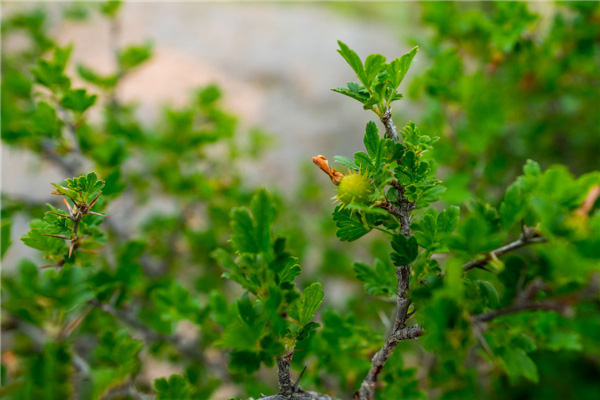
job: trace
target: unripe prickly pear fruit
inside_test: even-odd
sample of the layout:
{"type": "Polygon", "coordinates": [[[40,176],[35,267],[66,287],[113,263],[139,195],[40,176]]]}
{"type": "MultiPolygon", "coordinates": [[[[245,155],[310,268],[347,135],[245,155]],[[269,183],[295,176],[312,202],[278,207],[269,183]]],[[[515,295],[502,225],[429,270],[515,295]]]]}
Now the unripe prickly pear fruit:
{"type": "Polygon", "coordinates": [[[338,194],[336,198],[343,204],[346,205],[354,202],[367,205],[369,202],[370,195],[374,193],[375,188],[371,180],[366,176],[360,173],[353,173],[344,176],[338,186],[338,194]]]}

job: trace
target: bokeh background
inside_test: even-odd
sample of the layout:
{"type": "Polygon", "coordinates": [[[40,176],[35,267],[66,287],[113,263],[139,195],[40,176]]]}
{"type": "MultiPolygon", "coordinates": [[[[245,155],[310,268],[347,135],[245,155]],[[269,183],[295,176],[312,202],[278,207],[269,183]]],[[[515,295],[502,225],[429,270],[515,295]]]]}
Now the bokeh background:
{"type": "MultiPolygon", "coordinates": [[[[140,122],[149,128],[164,117],[164,106],[183,106],[198,87],[214,83],[222,88],[224,105],[238,117],[242,131],[257,127],[269,137],[263,142],[268,149],[260,159],[244,164],[243,173],[250,186],[277,187],[291,196],[301,180],[302,169],[308,169],[312,155],[349,155],[362,143],[363,127],[372,117],[366,112],[358,112],[355,103],[329,90],[354,78],[344,61],[336,52],[338,39],[348,43],[360,53],[379,52],[393,58],[401,55],[411,47],[406,38],[418,28],[419,5],[412,3],[376,3],[373,7],[363,3],[312,3],[124,2],[116,24],[100,14],[91,2],[2,2],[4,17],[41,8],[48,13],[47,23],[50,33],[60,45],[73,44],[69,75],[74,77],[73,86],[90,87],[88,83],[77,77],[76,68],[79,63],[93,67],[99,73],[108,74],[115,69],[115,49],[125,45],[151,43],[154,53],[149,61],[125,78],[119,87],[117,95],[123,102],[136,104],[140,122]]],[[[8,195],[27,198],[34,202],[50,201],[48,183],[65,179],[63,172],[52,163],[41,160],[27,152],[4,146],[2,152],[2,191],[8,195]]],[[[18,220],[13,229],[13,244],[5,263],[8,267],[24,255],[33,255],[18,239],[28,230],[26,220],[18,220]]],[[[11,35],[2,42],[5,52],[27,45],[19,35],[11,35]]],[[[409,114],[418,113],[418,107],[407,102],[397,104],[409,114]]],[[[147,207],[158,209],[170,206],[162,202],[147,207]]],[[[98,120],[102,117],[97,111],[90,119],[98,120]]]]}

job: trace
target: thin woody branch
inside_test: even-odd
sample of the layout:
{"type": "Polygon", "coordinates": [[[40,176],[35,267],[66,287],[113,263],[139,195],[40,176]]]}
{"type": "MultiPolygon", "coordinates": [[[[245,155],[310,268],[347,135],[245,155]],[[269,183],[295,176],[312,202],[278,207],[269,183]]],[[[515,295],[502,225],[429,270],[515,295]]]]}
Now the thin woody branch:
{"type": "Polygon", "coordinates": [[[143,335],[146,342],[152,342],[157,340],[161,340],[170,343],[178,349],[181,355],[189,359],[203,362],[205,361],[202,353],[200,352],[196,343],[188,343],[187,340],[177,335],[168,335],[160,334],[152,330],[130,313],[125,311],[114,308],[112,305],[94,299],[89,302],[92,305],[116,318],[132,328],[137,330],[143,335]]]}
{"type": "Polygon", "coordinates": [[[278,374],[279,394],[286,397],[290,398],[294,391],[290,375],[290,365],[293,352],[290,352],[278,358],[277,359],[278,374]]]}
{"type": "Polygon", "coordinates": [[[395,142],[399,141],[398,133],[392,119],[391,109],[387,106],[384,113],[380,118],[386,129],[385,137],[394,140],[395,142]]]}
{"type": "Polygon", "coordinates": [[[400,221],[402,234],[407,237],[410,236],[410,212],[415,208],[415,204],[402,197],[399,201],[395,202],[386,201],[377,206],[387,211],[394,216],[400,221]]]}
{"type": "Polygon", "coordinates": [[[512,304],[504,308],[490,311],[472,317],[471,320],[476,323],[490,322],[494,319],[505,315],[517,313],[524,311],[539,310],[555,311],[563,313],[574,303],[585,300],[597,295],[600,291],[599,274],[593,274],[586,288],[580,292],[559,298],[552,298],[536,301],[535,298],[540,291],[546,289],[546,285],[541,278],[537,278],[530,283],[523,291],[519,293],[512,304]]]}
{"type": "Polygon", "coordinates": [[[408,296],[410,273],[410,265],[396,268],[398,279],[397,308],[396,315],[393,326],[382,348],[373,356],[371,368],[362,383],[360,389],[355,392],[354,398],[358,400],[370,400],[374,399],[376,384],[378,380],[378,376],[397,345],[400,341],[417,338],[423,334],[422,328],[417,325],[410,327],[406,327],[406,321],[409,317],[408,310],[411,302],[408,296]]]}
{"type": "MultiPolygon", "coordinates": [[[[266,396],[261,396],[258,400],[338,400],[331,396],[326,394],[302,390],[298,385],[301,377],[305,370],[299,376],[295,383],[293,383],[290,374],[290,366],[294,351],[291,351],[277,358],[278,376],[279,393],[274,395],[266,396]]],[[[254,400],[252,397],[248,400],[254,400]]]]}
{"type": "Polygon", "coordinates": [[[52,211],[49,212],[61,217],[69,219],[73,221],[72,233],[69,238],[63,235],[48,234],[44,234],[44,236],[52,237],[62,239],[68,241],[69,250],[68,257],[70,258],[73,252],[78,245],[79,239],[78,232],[80,223],[82,218],[88,215],[95,215],[103,217],[107,216],[90,210],[96,202],[102,192],[100,191],[90,203],[77,203],[74,199],[70,198],[73,203],[73,208],[65,198],[65,195],[58,191],[54,191],[50,194],[57,194],[61,196],[68,210],[69,215],[59,213],[52,211]]]}
{"type": "MultiPolygon", "coordinates": [[[[412,314],[409,310],[411,301],[408,295],[411,271],[411,266],[407,265],[395,268],[398,279],[398,285],[396,301],[397,305],[393,326],[382,348],[373,356],[371,367],[367,375],[354,395],[355,400],[373,400],[375,396],[375,390],[379,375],[385,364],[400,341],[417,338],[423,334],[422,328],[417,325],[410,327],[406,327],[406,322],[412,314]]],[[[391,185],[397,190],[399,199],[393,202],[386,201],[378,206],[386,210],[400,221],[401,226],[400,231],[406,238],[410,237],[410,213],[415,207],[414,203],[404,197],[405,188],[395,179],[391,185]]],[[[399,139],[391,117],[391,110],[387,108],[381,120],[386,127],[386,137],[391,138],[397,143],[399,139]]]]}
{"type": "Polygon", "coordinates": [[[547,241],[546,238],[542,237],[532,228],[524,227],[523,233],[521,235],[517,240],[510,243],[490,252],[482,259],[477,260],[472,260],[462,266],[463,271],[468,271],[475,268],[485,269],[484,267],[493,260],[504,254],[530,244],[537,243],[542,243],[547,241]]]}

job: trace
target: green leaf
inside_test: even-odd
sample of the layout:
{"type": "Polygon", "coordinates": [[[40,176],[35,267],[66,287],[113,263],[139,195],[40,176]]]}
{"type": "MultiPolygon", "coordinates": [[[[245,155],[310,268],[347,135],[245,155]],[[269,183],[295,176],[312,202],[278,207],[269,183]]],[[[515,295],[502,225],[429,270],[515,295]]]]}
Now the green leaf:
{"type": "Polygon", "coordinates": [[[338,206],[333,213],[333,218],[338,229],[336,236],[342,241],[353,241],[361,237],[372,230],[369,226],[365,226],[364,222],[360,221],[358,212],[353,213],[349,210],[338,206]]]}
{"type": "Polygon", "coordinates": [[[293,257],[286,263],[284,269],[280,273],[279,277],[280,281],[280,284],[289,283],[293,282],[300,273],[301,269],[298,263],[298,259],[293,257]]]}
{"type": "Polygon", "coordinates": [[[363,64],[358,55],[345,44],[338,40],[338,44],[341,48],[337,52],[342,55],[342,56],[355,72],[360,81],[363,85],[368,86],[367,79],[363,64]]]}
{"type": "Polygon", "coordinates": [[[140,46],[130,46],[123,50],[119,51],[118,58],[120,66],[125,70],[132,69],[140,65],[149,59],[152,55],[152,43],[147,43],[140,46]]]}
{"type": "Polygon", "coordinates": [[[178,282],[169,280],[167,285],[155,289],[150,293],[150,297],[155,308],[157,316],[164,322],[174,322],[186,319],[194,322],[200,314],[200,305],[197,297],[193,296],[188,289],[178,282]]]}
{"type": "Polygon", "coordinates": [[[365,283],[365,289],[367,293],[377,296],[381,295],[388,296],[395,296],[395,287],[397,287],[397,279],[394,268],[391,264],[376,258],[375,265],[375,269],[370,268],[369,266],[360,262],[353,263],[353,269],[357,278],[365,283]]]}
{"type": "Polygon", "coordinates": [[[300,326],[305,326],[313,319],[315,314],[322,302],[324,294],[320,283],[313,283],[302,292],[301,298],[294,303],[294,307],[290,307],[290,316],[299,322],[300,326]]]}
{"type": "Polygon", "coordinates": [[[271,236],[271,228],[276,215],[276,211],[269,195],[265,190],[260,190],[253,198],[251,201],[251,208],[254,219],[254,231],[255,239],[261,250],[266,254],[270,253],[272,249],[271,236]]]}
{"type": "Polygon", "coordinates": [[[104,1],[99,4],[101,12],[107,16],[111,18],[114,18],[117,14],[123,2],[119,0],[107,0],[109,1],[104,1]]]}
{"type": "Polygon", "coordinates": [[[206,107],[215,104],[222,96],[221,90],[218,86],[214,84],[210,84],[202,88],[198,93],[198,99],[201,106],[206,107]]]}
{"type": "Polygon", "coordinates": [[[194,390],[190,383],[180,375],[171,375],[168,380],[165,378],[156,379],[154,382],[154,386],[156,391],[156,400],[185,400],[192,399],[192,395],[194,394],[194,390]]]}
{"type": "MultiPolygon", "coordinates": [[[[418,199],[419,205],[426,204],[438,201],[445,192],[446,192],[447,188],[438,184],[434,184],[433,186],[426,189],[421,193],[418,199]]],[[[423,167],[424,165],[422,162],[421,164],[423,167]]]]}
{"type": "Polygon", "coordinates": [[[545,347],[553,351],[560,351],[564,350],[569,351],[580,351],[584,348],[581,342],[581,337],[578,333],[574,332],[565,332],[557,331],[552,334],[549,339],[545,347]]]}
{"type": "MultiPolygon", "coordinates": [[[[336,87],[336,88],[331,89],[332,91],[343,94],[356,100],[364,104],[365,104],[369,97],[368,93],[364,93],[340,87],[336,87]]],[[[350,82],[349,81],[348,86],[351,86],[351,84],[357,85],[356,83],[350,82]]],[[[362,89],[363,88],[365,87],[361,85],[362,89]]]]}
{"type": "Polygon", "coordinates": [[[66,179],[68,189],[54,184],[52,185],[60,192],[66,194],[74,199],[79,199],[84,202],[91,201],[101,190],[104,186],[104,181],[99,180],[95,172],[91,172],[84,176],[75,177],[71,179],[66,179]]]}
{"type": "Polygon", "coordinates": [[[58,192],[69,197],[73,199],[79,199],[78,192],[76,191],[54,183],[52,183],[52,184],[58,192]]]}
{"type": "Polygon", "coordinates": [[[503,244],[505,236],[501,233],[495,233],[495,227],[486,219],[480,215],[471,215],[460,223],[456,234],[448,238],[448,244],[452,249],[463,252],[469,257],[473,257],[479,253],[484,253],[492,250],[503,244]]]}
{"type": "Polygon", "coordinates": [[[372,215],[389,216],[388,212],[378,207],[369,206],[367,205],[355,202],[351,202],[344,207],[352,212],[358,211],[366,215],[372,215]]]}
{"type": "Polygon", "coordinates": [[[458,224],[459,219],[460,211],[459,207],[455,206],[450,206],[450,207],[440,212],[437,218],[437,232],[440,233],[451,234],[456,228],[458,224]]]}
{"type": "Polygon", "coordinates": [[[399,87],[410,67],[414,58],[418,51],[418,47],[414,47],[411,51],[405,54],[398,59],[393,60],[389,65],[388,70],[388,75],[392,83],[394,91],[399,87]]]}
{"type": "Polygon", "coordinates": [[[541,175],[541,169],[538,163],[530,159],[528,159],[523,169],[525,176],[532,177],[536,177],[541,175]]]}
{"type": "Polygon", "coordinates": [[[366,58],[364,68],[365,70],[366,82],[364,82],[365,86],[369,88],[373,82],[376,76],[382,71],[385,64],[386,58],[379,54],[371,54],[366,58]]]}
{"type": "Polygon", "coordinates": [[[504,362],[505,371],[507,372],[511,382],[516,383],[521,376],[537,384],[539,378],[537,368],[533,361],[531,359],[526,353],[526,352],[519,348],[505,347],[501,355],[504,362]]]}
{"type": "Polygon", "coordinates": [[[502,225],[505,230],[510,230],[514,225],[518,221],[523,217],[524,211],[523,213],[524,202],[520,195],[519,185],[513,183],[507,190],[499,209],[499,213],[502,225]]]}
{"type": "Polygon", "coordinates": [[[231,238],[231,242],[236,250],[241,253],[258,253],[260,250],[259,245],[257,242],[251,217],[247,209],[241,208],[233,208],[231,212],[231,225],[234,233],[231,238]]]}
{"type": "Polygon", "coordinates": [[[252,304],[249,297],[248,292],[245,292],[242,296],[240,300],[238,300],[238,305],[239,315],[243,322],[251,326],[255,321],[257,317],[256,313],[252,304]]]}
{"type": "Polygon", "coordinates": [[[373,160],[377,157],[379,150],[379,143],[380,139],[377,127],[374,121],[368,121],[366,128],[366,132],[364,138],[364,144],[367,151],[371,159],[373,160]]]}
{"type": "Polygon", "coordinates": [[[359,168],[359,170],[365,173],[369,173],[373,171],[373,163],[370,157],[366,153],[362,152],[356,152],[354,155],[355,163],[359,168]]]}
{"type": "Polygon", "coordinates": [[[57,116],[55,109],[47,103],[42,101],[37,104],[36,110],[30,118],[30,128],[33,134],[35,134],[50,137],[60,137],[63,123],[57,116]]]}
{"type": "Polygon", "coordinates": [[[342,156],[334,156],[334,161],[341,165],[346,167],[352,170],[358,171],[359,169],[358,165],[352,160],[350,158],[342,156]]]}
{"type": "Polygon", "coordinates": [[[478,280],[476,282],[483,297],[486,301],[487,305],[491,308],[496,307],[499,302],[499,297],[497,292],[494,286],[490,282],[478,280]]]}
{"type": "Polygon", "coordinates": [[[93,70],[83,65],[78,65],[77,71],[81,78],[88,82],[93,84],[101,88],[105,89],[109,89],[114,87],[118,83],[119,77],[118,75],[106,75],[104,76],[97,73],[93,70]]]}
{"type": "Polygon", "coordinates": [[[117,331],[110,330],[100,334],[98,343],[94,348],[93,353],[95,361],[102,364],[118,367],[121,372],[127,374],[136,372],[140,362],[138,355],[144,347],[144,342],[132,338],[125,329],[117,331]]]}
{"type": "Polygon", "coordinates": [[[64,70],[72,49],[72,46],[62,48],[58,47],[55,49],[54,58],[50,61],[42,59],[38,59],[35,67],[31,69],[36,82],[52,90],[63,89],[67,89],[70,85],[70,79],[64,75],[64,70]]]}
{"type": "Polygon", "coordinates": [[[391,257],[394,265],[399,266],[405,266],[409,264],[415,260],[418,255],[418,245],[417,240],[413,235],[408,239],[403,235],[395,235],[392,240],[392,246],[395,252],[391,253],[391,257]]]}
{"type": "Polygon", "coordinates": [[[240,320],[242,318],[236,318],[233,322],[226,326],[217,345],[226,348],[233,348],[239,350],[252,350],[256,348],[256,345],[262,335],[263,325],[258,321],[252,326],[240,320]]]}
{"type": "Polygon", "coordinates": [[[80,113],[85,111],[95,103],[97,96],[95,95],[87,95],[86,89],[78,89],[74,90],[69,90],[61,100],[61,104],[66,108],[80,113]]]}
{"type": "Polygon", "coordinates": [[[234,371],[244,371],[246,374],[250,374],[256,371],[260,368],[261,359],[260,354],[253,351],[235,351],[230,354],[230,358],[229,367],[234,371]]]}
{"type": "Polygon", "coordinates": [[[358,279],[364,282],[370,282],[375,281],[376,276],[374,270],[370,268],[367,264],[360,262],[355,262],[353,265],[353,269],[356,275],[357,279],[358,279]]]}
{"type": "Polygon", "coordinates": [[[517,334],[511,337],[510,341],[511,347],[519,348],[523,350],[528,353],[535,351],[537,347],[534,340],[530,336],[520,333],[522,334],[517,334]]]}
{"type": "Polygon", "coordinates": [[[315,322],[310,322],[298,330],[295,335],[295,339],[298,341],[304,340],[309,338],[312,332],[316,331],[320,326],[320,324],[315,322]]]}
{"type": "Polygon", "coordinates": [[[435,211],[432,210],[426,214],[419,218],[418,223],[415,224],[415,231],[414,235],[417,239],[420,246],[428,250],[433,251],[437,240],[437,231],[435,211]]]}

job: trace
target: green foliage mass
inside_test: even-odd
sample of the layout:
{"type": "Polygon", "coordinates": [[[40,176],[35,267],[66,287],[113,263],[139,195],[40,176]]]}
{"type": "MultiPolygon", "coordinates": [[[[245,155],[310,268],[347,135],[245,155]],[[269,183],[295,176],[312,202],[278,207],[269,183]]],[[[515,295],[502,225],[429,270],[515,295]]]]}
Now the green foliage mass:
{"type": "Polygon", "coordinates": [[[431,62],[431,67],[421,73],[411,82],[409,95],[424,105],[423,128],[445,136],[432,156],[441,164],[452,169],[445,184],[450,188],[444,198],[449,202],[458,202],[479,197],[495,202],[527,159],[536,159],[544,169],[555,163],[567,165],[574,173],[581,174],[598,168],[597,151],[600,146],[600,115],[597,111],[599,78],[598,72],[599,28],[597,22],[600,11],[597,2],[574,2],[547,3],[546,13],[538,13],[534,7],[525,3],[498,2],[482,3],[429,2],[422,5],[422,22],[432,29],[431,34],[411,39],[420,46],[422,55],[431,62]]]}
{"type": "MultiPolygon", "coordinates": [[[[366,125],[361,152],[333,158],[347,179],[358,175],[368,189],[348,197],[334,207],[328,199],[336,190],[326,177],[305,173],[293,197],[247,186],[239,167],[260,156],[266,136],[261,130],[240,131],[236,118],[221,106],[222,93],[216,84],[199,89],[184,107],[167,107],[156,125],[141,124],[133,104],[124,103],[117,94],[125,76],[136,73],[153,55],[151,42],[115,49],[115,71],[103,75],[87,64],[71,65],[71,46],[59,46],[48,33],[44,11],[10,15],[2,23],[2,35],[26,34],[28,47],[2,54],[2,141],[8,147],[26,150],[61,169],[65,181],[47,184],[53,200],[45,206],[2,194],[1,257],[11,253],[10,235],[20,217],[31,221],[21,241],[39,254],[38,259],[24,259],[2,272],[2,343],[0,397],[8,399],[126,399],[207,400],[229,392],[239,399],[292,390],[288,397],[382,399],[592,398],[599,388],[600,280],[600,176],[595,163],[599,121],[591,100],[597,99],[598,3],[559,3],[551,8],[556,14],[544,34],[536,24],[540,17],[524,3],[423,4],[422,19],[434,28],[430,37],[417,40],[419,46],[390,61],[378,53],[362,58],[342,41],[338,51],[359,80],[333,90],[359,102],[378,117],[366,125]],[[426,113],[395,128],[391,109],[405,92],[425,104],[426,113]],[[148,209],[157,198],[173,204],[134,221],[128,207],[137,212],[148,209]],[[86,82],[85,87],[73,87],[72,69],[86,82]],[[157,362],[170,366],[163,377],[154,372],[157,362]],[[401,85],[407,76],[413,79],[408,89],[401,85]],[[429,67],[421,66],[421,56],[432,61],[429,67]],[[291,359],[292,380],[285,384],[291,359]]],[[[79,20],[99,11],[111,24],[119,23],[120,1],[65,6],[65,17],[79,20]]]]}

